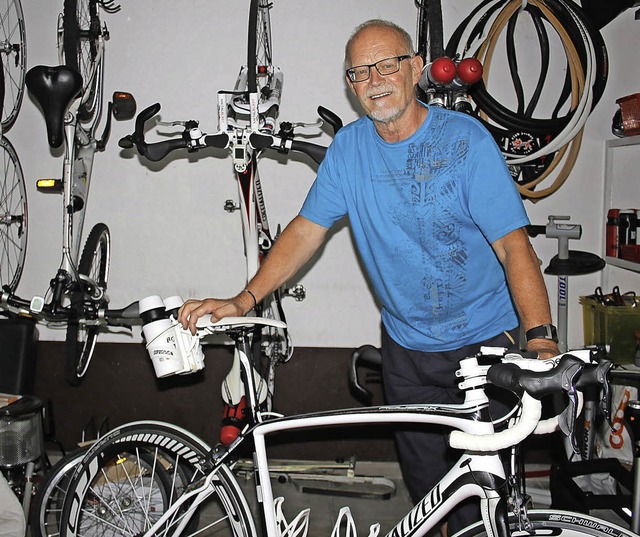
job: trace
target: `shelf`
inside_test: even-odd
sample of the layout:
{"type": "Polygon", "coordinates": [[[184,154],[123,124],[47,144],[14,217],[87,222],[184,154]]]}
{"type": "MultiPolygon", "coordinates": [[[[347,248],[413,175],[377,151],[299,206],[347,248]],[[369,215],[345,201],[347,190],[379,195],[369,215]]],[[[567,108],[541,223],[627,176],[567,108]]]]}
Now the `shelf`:
{"type": "Polygon", "coordinates": [[[626,269],[635,272],[640,272],[640,263],[638,263],[618,258],[606,256],[605,260],[608,265],[614,266],[626,269]]]}
{"type": "Polygon", "coordinates": [[[611,139],[606,142],[608,147],[620,147],[627,146],[636,145],[640,144],[640,135],[635,135],[637,136],[632,136],[620,138],[611,139]]]}

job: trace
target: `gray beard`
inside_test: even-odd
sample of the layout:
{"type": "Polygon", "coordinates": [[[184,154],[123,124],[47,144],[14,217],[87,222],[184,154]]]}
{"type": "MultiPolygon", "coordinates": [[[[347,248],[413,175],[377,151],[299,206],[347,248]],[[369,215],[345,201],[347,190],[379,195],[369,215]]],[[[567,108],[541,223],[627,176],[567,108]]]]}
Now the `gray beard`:
{"type": "Polygon", "coordinates": [[[401,115],[402,111],[397,108],[394,109],[386,110],[383,115],[379,112],[370,113],[368,115],[373,121],[383,123],[389,123],[395,120],[401,115]]]}

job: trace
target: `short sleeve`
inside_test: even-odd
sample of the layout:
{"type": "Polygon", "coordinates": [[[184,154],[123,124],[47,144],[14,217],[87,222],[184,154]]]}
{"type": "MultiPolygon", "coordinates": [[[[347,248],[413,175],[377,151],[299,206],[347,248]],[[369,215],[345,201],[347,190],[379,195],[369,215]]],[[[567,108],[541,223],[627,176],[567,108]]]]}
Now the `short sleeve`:
{"type": "Polygon", "coordinates": [[[520,195],[510,174],[503,156],[490,134],[482,128],[482,138],[471,145],[473,153],[469,163],[468,186],[467,200],[471,216],[476,224],[488,241],[492,243],[513,231],[530,223],[520,195]]]}
{"type": "Polygon", "coordinates": [[[301,210],[300,215],[323,227],[329,228],[347,213],[347,204],[345,200],[343,181],[347,180],[344,171],[344,165],[340,165],[340,150],[337,138],[328,149],[325,158],[319,168],[317,176],[306,198],[301,210]]]}

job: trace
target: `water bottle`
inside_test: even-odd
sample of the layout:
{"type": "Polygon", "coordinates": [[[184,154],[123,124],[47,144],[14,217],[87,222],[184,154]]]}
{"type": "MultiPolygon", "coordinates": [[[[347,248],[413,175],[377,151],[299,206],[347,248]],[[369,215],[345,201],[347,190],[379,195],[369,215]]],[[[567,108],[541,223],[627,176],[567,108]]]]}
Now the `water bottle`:
{"type": "Polygon", "coordinates": [[[150,357],[157,377],[161,378],[182,372],[184,368],[181,354],[176,342],[173,326],[175,322],[170,320],[162,297],[155,295],[139,300],[139,309],[143,323],[142,330],[147,343],[146,347],[150,357]]]}
{"type": "Polygon", "coordinates": [[[172,317],[177,321],[179,308],[184,304],[184,299],[178,295],[174,295],[163,300],[167,316],[168,317],[172,317]]]}
{"type": "Polygon", "coordinates": [[[179,373],[186,374],[198,371],[204,368],[204,354],[198,337],[191,334],[189,330],[184,330],[181,325],[177,322],[179,309],[184,303],[184,299],[178,295],[174,295],[163,300],[167,315],[171,320],[174,327],[174,332],[176,343],[182,357],[183,363],[183,370],[179,373]]]}

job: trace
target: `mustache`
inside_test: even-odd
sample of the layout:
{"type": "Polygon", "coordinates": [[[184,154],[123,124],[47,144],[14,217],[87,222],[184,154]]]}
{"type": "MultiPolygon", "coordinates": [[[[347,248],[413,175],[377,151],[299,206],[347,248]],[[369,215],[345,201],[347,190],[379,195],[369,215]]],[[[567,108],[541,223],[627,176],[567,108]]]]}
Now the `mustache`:
{"type": "Polygon", "coordinates": [[[383,85],[385,86],[381,86],[374,88],[370,88],[365,91],[365,98],[369,98],[375,95],[379,95],[383,93],[393,93],[395,88],[393,86],[389,85],[383,85]]]}

